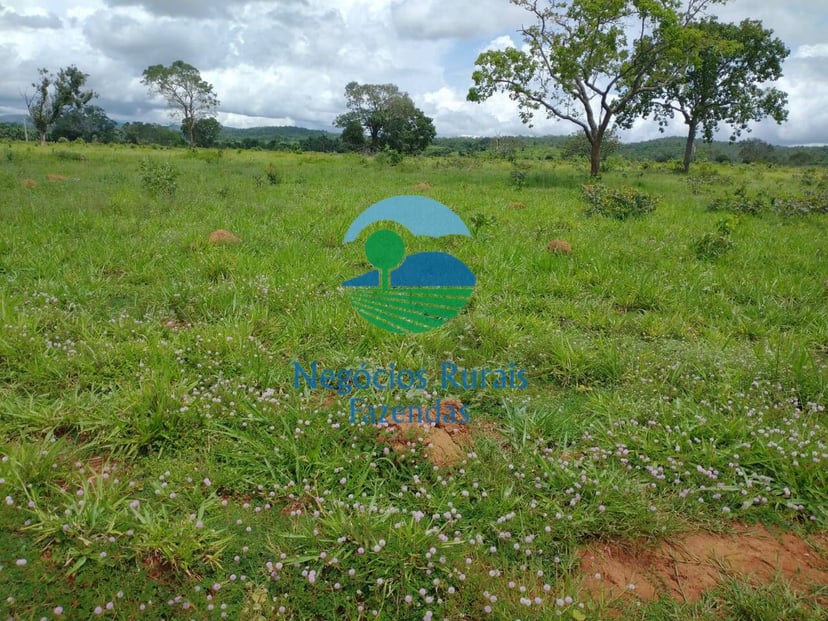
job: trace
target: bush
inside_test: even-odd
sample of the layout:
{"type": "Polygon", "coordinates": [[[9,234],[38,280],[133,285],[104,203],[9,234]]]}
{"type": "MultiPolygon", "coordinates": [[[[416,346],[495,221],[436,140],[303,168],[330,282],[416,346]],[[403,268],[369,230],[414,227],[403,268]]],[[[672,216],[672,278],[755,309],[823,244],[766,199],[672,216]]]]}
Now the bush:
{"type": "Polygon", "coordinates": [[[401,163],[404,158],[403,154],[395,149],[386,147],[384,150],[376,154],[375,159],[376,162],[381,165],[386,165],[395,166],[401,163]]]}
{"type": "Polygon", "coordinates": [[[708,210],[713,211],[722,211],[740,214],[754,215],[758,215],[764,211],[768,205],[765,199],[759,196],[752,196],[748,194],[745,186],[741,186],[731,195],[714,199],[708,206],[708,210]]]}
{"type": "Polygon", "coordinates": [[[281,181],[281,177],[275,166],[269,163],[265,170],[266,175],[268,182],[272,185],[278,185],[281,181]]]}
{"type": "Polygon", "coordinates": [[[510,182],[514,187],[521,188],[525,186],[528,172],[530,166],[524,162],[518,162],[516,159],[512,161],[510,176],[510,182]]]}
{"type": "Polygon", "coordinates": [[[623,187],[615,189],[608,188],[601,184],[583,185],[585,196],[589,205],[586,210],[586,215],[600,215],[622,220],[632,217],[645,215],[654,211],[658,201],[648,194],[630,187],[623,187]]]}
{"type": "Polygon", "coordinates": [[[718,221],[716,232],[709,232],[694,241],[693,245],[693,249],[697,258],[701,260],[708,259],[706,260],[716,259],[734,247],[734,243],[730,236],[737,221],[732,218],[726,218],[718,221]]]}
{"type": "Polygon", "coordinates": [[[140,167],[143,187],[153,196],[164,195],[169,198],[173,197],[177,188],[177,178],[180,172],[168,161],[157,161],[150,158],[146,158],[141,162],[140,167]]]}
{"type": "Polygon", "coordinates": [[[828,192],[807,192],[800,196],[795,195],[776,197],[771,200],[772,210],[779,215],[785,217],[789,217],[807,215],[812,213],[823,214],[828,213],[828,192]]]}

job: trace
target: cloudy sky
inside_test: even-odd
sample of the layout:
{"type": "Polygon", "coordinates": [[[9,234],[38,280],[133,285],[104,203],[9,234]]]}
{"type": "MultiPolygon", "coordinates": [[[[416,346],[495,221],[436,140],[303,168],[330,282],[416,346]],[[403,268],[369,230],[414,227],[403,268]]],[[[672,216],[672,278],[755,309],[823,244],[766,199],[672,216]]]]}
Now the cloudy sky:
{"type": "MultiPolygon", "coordinates": [[[[516,29],[531,22],[527,13],[503,0],[286,0],[253,2],[241,0],[0,0],[0,115],[25,112],[22,96],[37,75],[37,67],[60,68],[73,63],[90,75],[89,84],[100,95],[96,102],[114,119],[171,122],[163,101],[151,97],[139,79],[148,65],[183,60],[199,68],[221,100],[218,120],[228,126],[293,125],[333,130],[332,119],[345,110],[344,87],[350,80],[362,83],[396,83],[435,123],[439,135],[569,134],[575,129],[573,125],[540,119],[532,130],[521,124],[511,101],[499,95],[480,105],[465,101],[477,55],[485,49],[522,44],[516,29]]],[[[828,3],[820,0],[733,0],[713,11],[723,20],[760,19],[792,50],[778,86],[789,93],[790,120],[780,127],[771,121],[758,124],[750,135],[778,144],[828,143],[828,3]]],[[[624,134],[625,141],[659,137],[657,125],[647,122],[624,134]]]]}

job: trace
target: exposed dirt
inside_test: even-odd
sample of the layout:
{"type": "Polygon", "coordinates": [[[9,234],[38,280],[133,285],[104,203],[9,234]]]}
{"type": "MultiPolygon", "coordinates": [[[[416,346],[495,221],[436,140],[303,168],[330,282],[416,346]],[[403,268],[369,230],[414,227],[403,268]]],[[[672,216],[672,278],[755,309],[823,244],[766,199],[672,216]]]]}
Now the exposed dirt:
{"type": "Polygon", "coordinates": [[[147,576],[154,581],[168,584],[173,582],[177,573],[175,569],[158,551],[153,552],[143,560],[142,564],[147,573],[147,576]]]}
{"type": "Polygon", "coordinates": [[[414,187],[415,190],[422,191],[430,190],[432,186],[426,182],[418,182],[414,187]]]}
{"type": "Polygon", "coordinates": [[[527,206],[522,202],[516,201],[514,202],[510,202],[508,206],[509,209],[523,209],[527,206]]]}
{"type": "Polygon", "coordinates": [[[584,575],[581,587],[592,599],[608,601],[620,597],[636,597],[646,600],[653,600],[664,594],[681,601],[695,601],[726,578],[737,576],[758,584],[769,583],[777,573],[790,582],[792,588],[804,593],[813,585],[828,585],[828,535],[819,535],[811,539],[811,544],[794,534],[770,531],[764,527],[737,524],[729,535],[703,532],[683,535],[654,547],[635,542],[626,544],[601,543],[590,546],[581,552],[580,569],[584,575]]]}
{"type": "Polygon", "coordinates": [[[572,248],[569,242],[562,240],[555,239],[548,242],[547,248],[550,252],[557,253],[568,254],[572,254],[572,248]]]}
{"type": "Polygon", "coordinates": [[[23,180],[23,185],[28,188],[33,188],[37,186],[37,182],[33,179],[28,178],[23,180]]]}
{"type": "Polygon", "coordinates": [[[231,232],[223,229],[219,229],[212,232],[209,237],[209,242],[212,244],[233,244],[240,243],[241,239],[231,232]]]}
{"type": "MultiPolygon", "coordinates": [[[[445,422],[456,418],[463,405],[458,399],[445,398],[440,400],[440,415],[437,423],[418,422],[390,423],[380,436],[381,441],[390,443],[395,452],[404,452],[420,443],[425,444],[425,453],[430,462],[439,467],[450,466],[461,462],[473,447],[473,440],[465,423],[445,422]]],[[[425,420],[435,420],[435,405],[426,411],[425,420]]]]}
{"type": "Polygon", "coordinates": [[[50,181],[54,181],[63,182],[67,180],[67,177],[62,175],[52,173],[48,173],[46,178],[50,181]]]}

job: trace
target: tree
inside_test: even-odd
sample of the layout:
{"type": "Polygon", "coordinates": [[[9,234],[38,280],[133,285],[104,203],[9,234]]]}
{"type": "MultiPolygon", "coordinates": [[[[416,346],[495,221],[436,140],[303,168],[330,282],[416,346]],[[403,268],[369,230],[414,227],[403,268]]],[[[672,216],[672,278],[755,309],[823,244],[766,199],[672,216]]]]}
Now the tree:
{"type": "MultiPolygon", "coordinates": [[[[568,137],[562,148],[562,157],[569,159],[591,159],[592,147],[583,132],[576,132],[568,137]]],[[[600,156],[602,161],[619,149],[621,145],[620,140],[617,135],[613,130],[609,130],[604,136],[601,143],[600,156]]]]}
{"type": "Polygon", "coordinates": [[[781,65],[790,52],[780,39],[772,37],[773,31],[764,29],[760,21],[747,19],[738,24],[720,23],[714,18],[707,18],[693,25],[702,34],[696,50],[681,79],[669,84],[660,91],[647,93],[640,102],[636,113],[645,116],[653,113],[663,129],[676,112],[680,114],[688,128],[684,157],[684,171],[689,172],[695,140],[700,127],[704,141],[711,142],[720,123],[730,125],[732,132],[729,140],[734,141],[748,128],[749,121],[758,121],[768,116],[780,123],[787,119],[787,94],[775,88],[759,86],[781,77],[781,65]]]}
{"type": "Polygon", "coordinates": [[[159,125],[140,122],[125,123],[121,129],[123,135],[124,141],[128,143],[141,145],[148,144],[156,144],[164,146],[180,146],[184,143],[181,134],[171,129],[159,125]]]}
{"type": "Polygon", "coordinates": [[[775,148],[770,144],[758,139],[751,139],[740,142],[739,156],[744,163],[769,162],[775,160],[775,148]]]}
{"type": "Polygon", "coordinates": [[[40,76],[39,81],[31,83],[35,90],[35,94],[30,97],[27,93],[24,97],[29,114],[38,133],[41,145],[45,145],[46,137],[50,127],[68,110],[81,108],[91,100],[96,94],[91,90],[81,91],[89,75],[80,71],[74,64],[60,70],[56,76],[45,68],[40,68],[38,72],[40,76]]]}
{"type": "MultiPolygon", "coordinates": [[[[216,142],[221,131],[221,125],[215,118],[208,117],[197,120],[193,127],[194,146],[206,148],[212,147],[216,142]]],[[[189,139],[189,128],[187,122],[182,122],[181,129],[185,139],[189,139]]]]}
{"type": "Polygon", "coordinates": [[[375,152],[388,147],[403,153],[418,153],[424,150],[431,142],[436,134],[432,119],[426,116],[415,105],[407,93],[401,92],[397,86],[392,84],[367,84],[361,85],[356,82],[352,82],[346,85],[345,93],[349,112],[338,116],[333,123],[338,127],[349,128],[349,144],[357,144],[355,122],[368,134],[368,148],[375,152]]]}
{"type": "Polygon", "coordinates": [[[117,124],[107,116],[102,108],[92,105],[87,105],[81,109],[71,109],[58,118],[51,130],[50,136],[53,141],[63,137],[69,140],[75,140],[80,138],[87,142],[97,142],[108,143],[117,141],[117,124]]]}
{"type": "Polygon", "coordinates": [[[476,61],[479,68],[472,75],[474,83],[467,96],[470,101],[482,102],[497,92],[507,93],[518,105],[521,120],[531,126],[535,114],[541,110],[547,117],[568,121],[578,126],[590,144],[591,175],[598,176],[600,169],[602,140],[618,114],[637,101],[644,93],[661,88],[675,78],[675,70],[693,33],[687,26],[708,4],[723,0],[690,0],[682,10],[680,0],[546,0],[510,0],[531,13],[536,23],[521,29],[527,52],[511,48],[483,52],[476,61]]]}
{"type": "Polygon", "coordinates": [[[24,140],[25,135],[24,128],[22,124],[2,122],[4,123],[0,123],[0,139],[7,140],[24,140]]]}
{"type": "Polygon", "coordinates": [[[198,69],[178,59],[169,66],[153,65],[144,70],[142,82],[151,90],[163,96],[174,109],[173,115],[181,118],[190,150],[196,147],[196,125],[199,120],[210,117],[214,114],[219,102],[213,90],[213,86],[202,79],[198,69]]]}
{"type": "Polygon", "coordinates": [[[348,150],[359,151],[363,149],[365,145],[365,138],[362,124],[357,120],[351,120],[344,128],[340,137],[342,142],[348,150]]]}

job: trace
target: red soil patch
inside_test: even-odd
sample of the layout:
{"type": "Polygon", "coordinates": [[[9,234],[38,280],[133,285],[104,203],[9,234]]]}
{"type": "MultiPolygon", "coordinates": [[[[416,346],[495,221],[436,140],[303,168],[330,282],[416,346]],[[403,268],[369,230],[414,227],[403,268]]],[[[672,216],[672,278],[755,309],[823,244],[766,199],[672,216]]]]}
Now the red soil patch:
{"type": "Polygon", "coordinates": [[[28,188],[33,188],[37,186],[37,182],[33,179],[28,179],[28,178],[23,180],[23,185],[28,188]]]}
{"type": "Polygon", "coordinates": [[[49,181],[57,181],[62,182],[67,180],[67,177],[62,175],[50,173],[46,175],[49,181]]]}
{"type": "Polygon", "coordinates": [[[241,239],[229,231],[223,229],[219,229],[212,232],[209,237],[209,242],[213,244],[234,244],[239,243],[241,239]]]}
{"type": "Polygon", "coordinates": [[[550,241],[547,246],[547,249],[551,252],[555,253],[570,254],[572,253],[572,247],[567,241],[555,239],[550,241]]]}
{"type": "MultiPolygon", "coordinates": [[[[467,424],[444,422],[444,419],[451,419],[454,411],[455,418],[460,419],[459,412],[463,405],[458,399],[440,399],[440,415],[437,424],[423,422],[389,423],[387,429],[380,437],[380,441],[388,442],[397,453],[404,452],[422,442],[425,446],[425,453],[430,462],[439,467],[449,466],[462,462],[473,447],[473,440],[469,432],[467,424]]],[[[435,420],[435,406],[426,410],[425,419],[435,420]]]]}
{"type": "Polygon", "coordinates": [[[792,533],[772,532],[761,526],[736,525],[735,532],[728,534],[702,533],[688,534],[653,547],[638,543],[624,545],[608,543],[591,545],[580,553],[580,569],[585,576],[580,588],[594,599],[607,601],[625,595],[652,601],[665,594],[682,601],[696,601],[707,591],[729,577],[744,577],[753,583],[764,584],[771,582],[774,576],[781,575],[791,583],[791,588],[805,593],[811,585],[828,585],[828,536],[821,535],[814,538],[816,548],[792,533]]]}
{"type": "Polygon", "coordinates": [[[154,551],[143,560],[142,564],[149,578],[157,582],[168,584],[173,582],[177,573],[174,567],[158,552],[154,551]]]}

